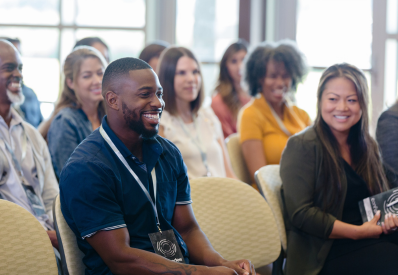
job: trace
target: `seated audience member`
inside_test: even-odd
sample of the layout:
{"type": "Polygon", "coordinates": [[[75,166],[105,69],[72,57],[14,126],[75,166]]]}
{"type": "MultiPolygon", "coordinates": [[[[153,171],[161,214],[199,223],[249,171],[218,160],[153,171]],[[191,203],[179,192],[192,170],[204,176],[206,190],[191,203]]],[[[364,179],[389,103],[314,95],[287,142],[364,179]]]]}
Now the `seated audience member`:
{"type": "Polygon", "coordinates": [[[237,132],[237,115],[242,106],[250,101],[250,97],[242,87],[241,84],[243,61],[247,53],[247,46],[245,41],[241,40],[230,45],[225,52],[221,60],[220,67],[220,71],[217,85],[215,91],[216,93],[213,97],[211,106],[221,123],[224,136],[225,139],[230,135],[237,132]]]}
{"type": "Polygon", "coordinates": [[[389,166],[389,168],[393,169],[396,174],[398,174],[398,100],[394,105],[380,115],[378,121],[376,133],[376,138],[380,148],[382,157],[385,164],[389,166]]]}
{"type": "Polygon", "coordinates": [[[103,40],[98,37],[86,37],[76,42],[74,49],[75,49],[80,46],[90,46],[98,50],[103,56],[108,63],[109,63],[110,60],[109,55],[109,49],[107,45],[103,40]]]}
{"type": "Polygon", "coordinates": [[[34,215],[47,232],[53,246],[58,249],[58,244],[53,225],[52,208],[53,202],[59,191],[57,181],[54,174],[50,156],[46,143],[40,134],[33,126],[28,123],[23,121],[16,111],[12,108],[12,104],[19,104],[23,98],[21,87],[22,85],[22,63],[21,58],[17,50],[12,44],[5,40],[0,40],[0,173],[0,199],[4,199],[17,204],[24,208],[34,215]]]}
{"type": "Polygon", "coordinates": [[[146,46],[142,51],[139,56],[139,59],[141,59],[148,63],[153,69],[155,71],[157,70],[157,66],[159,58],[161,54],[169,45],[167,42],[163,41],[156,41],[146,46]]]}
{"type": "Polygon", "coordinates": [[[259,46],[252,52],[247,61],[246,66],[246,80],[249,86],[250,94],[256,98],[242,109],[238,123],[238,131],[240,135],[240,141],[245,161],[254,183],[254,173],[263,166],[271,164],[279,164],[282,152],[285,147],[289,137],[301,131],[307,126],[311,124],[311,120],[305,111],[291,104],[288,99],[289,93],[294,92],[306,73],[307,69],[303,56],[292,41],[284,41],[274,44],[266,44],[259,46]]]}
{"type": "Polygon", "coordinates": [[[369,92],[365,76],[360,70],[350,64],[337,64],[326,69],[321,77],[317,95],[318,103],[318,111],[314,126],[290,138],[281,158],[280,174],[283,184],[283,196],[289,225],[286,275],[295,274],[395,274],[398,269],[398,234],[394,233],[398,225],[398,218],[394,215],[388,215],[379,227],[380,212],[377,213],[371,221],[363,223],[358,202],[368,197],[388,190],[398,184],[397,177],[390,172],[385,173],[377,144],[369,133],[368,105],[369,101],[369,92]]]}
{"type": "Polygon", "coordinates": [[[61,193],[61,209],[67,222],[77,237],[78,246],[84,253],[84,262],[86,266],[86,274],[255,274],[253,266],[248,260],[226,261],[214,250],[196,221],[191,206],[190,187],[186,170],[181,154],[171,142],[157,135],[160,120],[164,105],[162,97],[163,92],[156,74],[146,62],[135,58],[122,58],[111,63],[105,71],[102,89],[106,104],[107,114],[102,121],[102,125],[80,144],[72,154],[61,175],[60,185],[61,193]],[[155,245],[160,239],[168,244],[165,251],[155,245]],[[184,262],[198,264],[194,265],[183,264],[184,262]]]}
{"type": "MultiPolygon", "coordinates": [[[[43,120],[43,118],[40,107],[40,103],[35,93],[32,89],[28,87],[22,82],[22,93],[24,97],[23,103],[19,105],[13,105],[14,109],[20,114],[23,119],[32,125],[37,128],[43,120]]],[[[21,54],[21,43],[19,39],[2,38],[12,43],[21,54]]]]}
{"type": "Polygon", "coordinates": [[[173,47],[165,50],[161,57],[159,67],[159,79],[164,91],[165,110],[163,113],[160,125],[159,135],[168,139],[176,145],[180,151],[188,169],[188,175],[190,179],[204,176],[229,177],[234,178],[235,176],[230,165],[229,158],[224,142],[221,126],[219,121],[210,107],[206,108],[201,108],[204,96],[204,90],[202,82],[202,77],[199,65],[196,58],[190,50],[182,47],[173,47]]]}
{"type": "Polygon", "coordinates": [[[86,46],[80,46],[67,56],[64,65],[64,85],[59,102],[56,104],[55,109],[50,119],[43,124],[40,128],[42,132],[47,138],[53,166],[58,178],[67,160],[76,147],[94,130],[98,128],[105,113],[105,109],[102,94],[102,78],[107,64],[103,57],[97,50],[92,47],[86,46]],[[50,125],[47,134],[43,131],[50,125]]]}

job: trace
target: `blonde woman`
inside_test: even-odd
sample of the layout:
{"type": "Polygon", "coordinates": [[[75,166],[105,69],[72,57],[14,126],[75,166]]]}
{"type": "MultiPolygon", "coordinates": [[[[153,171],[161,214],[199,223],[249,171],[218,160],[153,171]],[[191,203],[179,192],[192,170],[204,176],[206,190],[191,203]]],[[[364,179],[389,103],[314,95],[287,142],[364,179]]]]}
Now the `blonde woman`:
{"type": "Polygon", "coordinates": [[[102,92],[102,78],[107,64],[103,56],[95,48],[87,46],[81,46],[76,48],[73,52],[69,54],[65,61],[64,68],[64,75],[65,81],[61,96],[50,119],[41,125],[39,129],[44,137],[47,137],[49,150],[51,155],[53,166],[57,177],[59,177],[62,169],[71,154],[78,145],[94,130],[100,126],[102,118],[105,114],[102,92]]]}

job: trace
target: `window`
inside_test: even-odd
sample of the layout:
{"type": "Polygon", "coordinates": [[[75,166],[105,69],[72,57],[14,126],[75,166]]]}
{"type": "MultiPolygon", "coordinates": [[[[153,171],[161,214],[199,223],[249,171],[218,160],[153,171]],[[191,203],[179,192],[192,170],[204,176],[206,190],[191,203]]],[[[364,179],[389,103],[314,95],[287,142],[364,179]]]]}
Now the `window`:
{"type": "Polygon", "coordinates": [[[201,67],[204,80],[203,79],[207,96],[211,94],[215,86],[219,71],[218,63],[227,47],[238,39],[238,34],[239,0],[177,0],[176,37],[176,44],[186,47],[192,50],[197,58],[202,63],[201,67]]]}
{"type": "Polygon", "coordinates": [[[111,61],[126,56],[138,56],[140,51],[145,46],[146,6],[146,0],[113,0],[113,5],[118,7],[118,11],[114,13],[109,12],[109,1],[103,0],[86,0],[82,1],[72,0],[68,1],[52,0],[2,0],[0,4],[0,36],[19,38],[21,42],[21,52],[24,64],[24,83],[35,91],[41,104],[41,108],[44,118],[48,118],[53,110],[54,104],[58,97],[62,85],[60,75],[63,62],[72,49],[76,41],[87,36],[99,36],[109,47],[111,61]]]}
{"type": "Polygon", "coordinates": [[[316,93],[319,80],[324,69],[336,63],[346,62],[355,65],[364,71],[370,83],[370,75],[372,51],[372,0],[297,0],[297,31],[296,35],[297,43],[300,49],[306,56],[309,64],[312,68],[305,82],[299,86],[296,96],[298,106],[306,110],[313,120],[316,115],[316,93]]]}

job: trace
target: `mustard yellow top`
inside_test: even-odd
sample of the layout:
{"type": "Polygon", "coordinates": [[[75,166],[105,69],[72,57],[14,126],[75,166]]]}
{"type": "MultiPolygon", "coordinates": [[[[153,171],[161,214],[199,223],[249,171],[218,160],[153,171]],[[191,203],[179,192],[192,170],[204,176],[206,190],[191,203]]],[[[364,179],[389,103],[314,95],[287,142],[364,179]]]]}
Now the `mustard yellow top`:
{"type": "MultiPolygon", "coordinates": [[[[240,116],[238,129],[240,136],[240,143],[249,140],[262,140],[264,152],[267,164],[279,164],[282,152],[286,145],[289,137],[280,127],[277,121],[273,115],[270,108],[271,108],[262,95],[259,97],[254,99],[245,106],[241,112],[240,116]]],[[[282,121],[287,130],[293,135],[301,131],[312,123],[307,113],[303,110],[295,106],[288,107],[284,105],[283,117],[282,121]]]]}

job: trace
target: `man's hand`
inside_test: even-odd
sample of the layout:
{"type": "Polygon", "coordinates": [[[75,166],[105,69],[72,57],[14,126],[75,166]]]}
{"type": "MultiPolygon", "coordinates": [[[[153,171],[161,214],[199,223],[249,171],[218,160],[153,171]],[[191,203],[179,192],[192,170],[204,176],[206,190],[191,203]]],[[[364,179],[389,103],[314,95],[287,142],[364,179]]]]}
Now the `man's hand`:
{"type": "Polygon", "coordinates": [[[221,264],[236,271],[237,274],[242,275],[254,275],[256,274],[254,266],[249,260],[238,260],[234,261],[228,261],[221,264]]]}
{"type": "Polygon", "coordinates": [[[51,231],[46,231],[49,237],[53,247],[55,247],[58,251],[59,249],[58,241],[57,239],[56,232],[53,230],[49,230],[51,231]]]}

